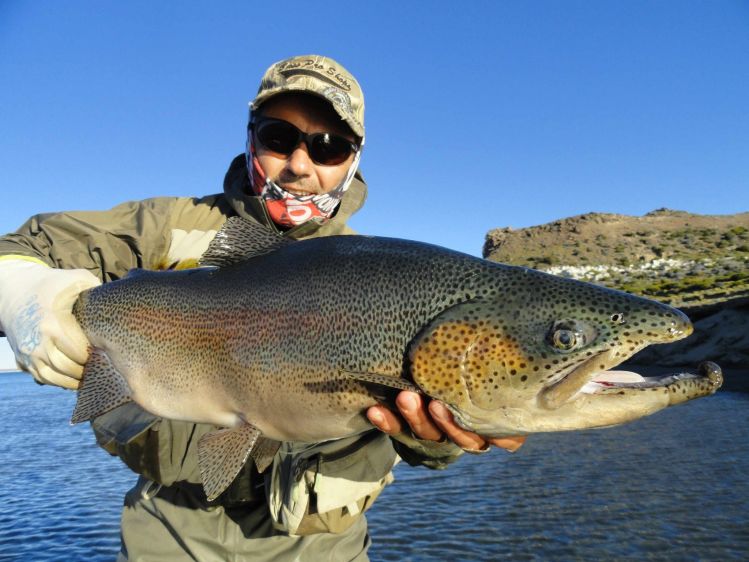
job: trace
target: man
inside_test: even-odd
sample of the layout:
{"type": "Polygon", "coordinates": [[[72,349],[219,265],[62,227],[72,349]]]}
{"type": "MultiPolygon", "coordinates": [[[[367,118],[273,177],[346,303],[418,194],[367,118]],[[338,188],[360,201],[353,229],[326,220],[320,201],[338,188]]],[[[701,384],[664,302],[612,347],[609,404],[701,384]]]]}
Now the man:
{"type": "MultiPolygon", "coordinates": [[[[7,335],[20,367],[32,373],[38,382],[76,389],[87,357],[87,340],[70,312],[80,291],[123,276],[132,268],[190,267],[195,264],[228,217],[239,215],[295,239],[353,233],[346,225],[347,218],[362,206],[367,188],[357,169],[365,139],[363,94],[355,78],[334,60],[319,56],[300,56],[276,63],[267,70],[251,108],[246,151],[231,162],[222,194],[196,198],[158,198],[124,204],[104,212],[73,212],[34,216],[16,232],[0,239],[0,324],[7,335]]],[[[441,469],[464,452],[487,451],[489,442],[454,425],[445,407],[435,401],[426,406],[417,394],[404,392],[396,397],[397,413],[379,405],[368,410],[367,417],[379,430],[318,445],[283,443],[270,468],[260,475],[250,461],[220,498],[208,503],[201,487],[196,448],[199,437],[211,430],[211,426],[155,418],[131,402],[98,418],[92,423],[99,443],[140,475],[137,485],[127,494],[122,519],[122,560],[305,560],[365,560],[369,541],[363,514],[392,478],[391,469],[399,455],[408,462],[441,469]]],[[[513,450],[521,445],[521,439],[493,440],[493,444],[513,450]]]]}

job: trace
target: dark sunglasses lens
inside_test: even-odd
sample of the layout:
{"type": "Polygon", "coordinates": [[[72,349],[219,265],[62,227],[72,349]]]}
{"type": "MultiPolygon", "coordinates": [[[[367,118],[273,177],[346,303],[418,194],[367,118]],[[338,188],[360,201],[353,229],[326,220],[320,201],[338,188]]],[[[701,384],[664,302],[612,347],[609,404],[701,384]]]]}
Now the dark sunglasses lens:
{"type": "Polygon", "coordinates": [[[291,154],[302,139],[299,130],[291,124],[280,121],[269,121],[257,125],[256,134],[258,141],[266,148],[271,151],[286,155],[291,154]]]}
{"type": "MultiPolygon", "coordinates": [[[[255,125],[255,134],[257,139],[267,150],[288,156],[292,153],[304,138],[302,132],[292,124],[279,120],[262,121],[255,125]]],[[[315,133],[307,136],[307,144],[310,156],[314,162],[324,165],[337,165],[345,161],[350,155],[353,149],[350,142],[342,137],[327,133],[315,133]]]]}
{"type": "Polygon", "coordinates": [[[342,163],[350,156],[352,149],[350,142],[342,137],[323,133],[314,135],[310,147],[310,155],[315,162],[325,165],[336,165],[342,163]]]}

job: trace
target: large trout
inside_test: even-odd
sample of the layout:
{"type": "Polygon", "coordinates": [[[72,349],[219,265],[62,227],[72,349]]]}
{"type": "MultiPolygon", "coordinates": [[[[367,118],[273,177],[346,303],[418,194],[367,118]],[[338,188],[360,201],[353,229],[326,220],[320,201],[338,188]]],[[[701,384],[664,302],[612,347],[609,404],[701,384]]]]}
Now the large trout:
{"type": "Polygon", "coordinates": [[[199,443],[199,462],[207,496],[214,499],[229,484],[253,450],[269,440],[315,442],[352,435],[371,428],[363,412],[388,393],[384,389],[413,388],[445,403],[462,427],[490,437],[607,426],[626,422],[693,398],[712,394],[723,382],[718,366],[706,363],[699,373],[647,379],[631,372],[608,371],[647,345],[678,340],[693,331],[689,318],[674,308],[629,294],[520,267],[502,265],[424,243],[368,236],[340,236],[293,242],[236,217],[229,220],[210,247],[200,269],[166,272],[136,272],[81,294],[73,312],[92,343],[72,422],[83,422],[131,400],[157,416],[227,427],[204,436],[199,443]]]}

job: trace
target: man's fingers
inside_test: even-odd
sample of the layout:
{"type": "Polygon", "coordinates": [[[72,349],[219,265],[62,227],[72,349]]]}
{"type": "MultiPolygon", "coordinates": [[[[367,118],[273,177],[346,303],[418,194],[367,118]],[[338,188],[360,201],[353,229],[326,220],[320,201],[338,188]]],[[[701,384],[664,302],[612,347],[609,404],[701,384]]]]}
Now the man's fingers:
{"type": "Polygon", "coordinates": [[[373,406],[368,409],[366,415],[370,422],[376,427],[385,433],[392,435],[396,435],[402,432],[402,426],[401,422],[396,415],[387,408],[383,406],[373,406]]]}
{"type": "Polygon", "coordinates": [[[425,440],[440,441],[443,437],[443,432],[433,421],[424,406],[422,398],[416,392],[405,391],[401,391],[396,399],[396,404],[401,414],[411,428],[415,436],[420,439],[425,440]]]}
{"type": "MultiPolygon", "coordinates": [[[[525,443],[526,436],[517,436],[486,439],[473,432],[464,430],[455,423],[452,415],[445,405],[436,400],[431,400],[426,408],[423,400],[418,393],[403,391],[398,394],[395,402],[400,414],[417,438],[424,440],[441,441],[445,435],[458,446],[469,452],[485,452],[491,444],[513,453],[525,443]]],[[[395,413],[384,406],[378,405],[369,408],[366,414],[370,422],[376,427],[387,434],[396,435],[402,432],[403,426],[401,418],[395,413]]]]}
{"type": "Polygon", "coordinates": [[[486,439],[473,432],[467,431],[456,425],[451,413],[441,402],[434,400],[429,404],[429,411],[442,429],[455,444],[467,451],[472,452],[482,452],[487,450],[489,444],[502,448],[510,452],[514,452],[519,449],[526,440],[526,436],[515,436],[499,438],[492,438],[486,439]]]}
{"type": "Polygon", "coordinates": [[[512,437],[495,438],[487,439],[490,443],[496,446],[504,449],[510,452],[515,452],[523,445],[526,440],[526,436],[510,436],[512,437]]]}
{"type": "Polygon", "coordinates": [[[367,416],[371,423],[382,431],[391,435],[396,435],[402,432],[404,428],[403,421],[407,423],[416,438],[424,440],[440,441],[443,437],[443,433],[432,420],[426,409],[420,396],[416,393],[408,391],[401,391],[396,398],[395,404],[402,419],[394,412],[383,406],[374,406],[368,409],[367,416]]]}
{"type": "Polygon", "coordinates": [[[82,330],[70,315],[70,322],[60,322],[60,327],[63,333],[60,337],[55,338],[54,344],[58,347],[60,351],[73,361],[81,365],[85,364],[88,359],[88,341],[82,330]]]}
{"type": "Polygon", "coordinates": [[[466,431],[456,425],[450,412],[441,402],[434,400],[429,403],[429,411],[436,422],[440,427],[454,443],[465,450],[474,451],[479,451],[486,448],[486,440],[474,433],[466,431]]]}
{"type": "Polygon", "coordinates": [[[77,389],[79,385],[79,381],[56,371],[52,369],[49,365],[42,364],[35,367],[32,371],[35,379],[40,382],[73,390],[77,389]]]}
{"type": "Polygon", "coordinates": [[[76,379],[81,379],[83,372],[83,365],[76,362],[60,349],[56,346],[57,342],[51,342],[54,343],[48,353],[49,362],[51,366],[55,371],[76,379]]]}

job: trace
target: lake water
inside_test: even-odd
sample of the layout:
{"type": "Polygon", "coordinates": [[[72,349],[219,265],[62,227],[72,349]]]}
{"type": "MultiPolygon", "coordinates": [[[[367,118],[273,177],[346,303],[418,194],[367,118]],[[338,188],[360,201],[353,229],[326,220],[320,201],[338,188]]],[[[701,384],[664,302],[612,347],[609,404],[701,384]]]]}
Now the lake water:
{"type": "MultiPolygon", "coordinates": [[[[368,515],[374,544],[369,554],[373,561],[576,560],[749,560],[749,393],[721,391],[717,395],[682,405],[625,426],[603,430],[532,436],[521,451],[511,456],[498,450],[484,456],[466,456],[447,470],[438,472],[398,465],[395,484],[385,491],[368,515]]],[[[0,561],[113,561],[119,548],[119,515],[123,495],[136,479],[129,470],[96,446],[86,424],[71,427],[68,422],[75,400],[74,393],[35,385],[26,374],[0,374],[0,419],[5,420],[5,432],[0,441],[0,561]]]]}

